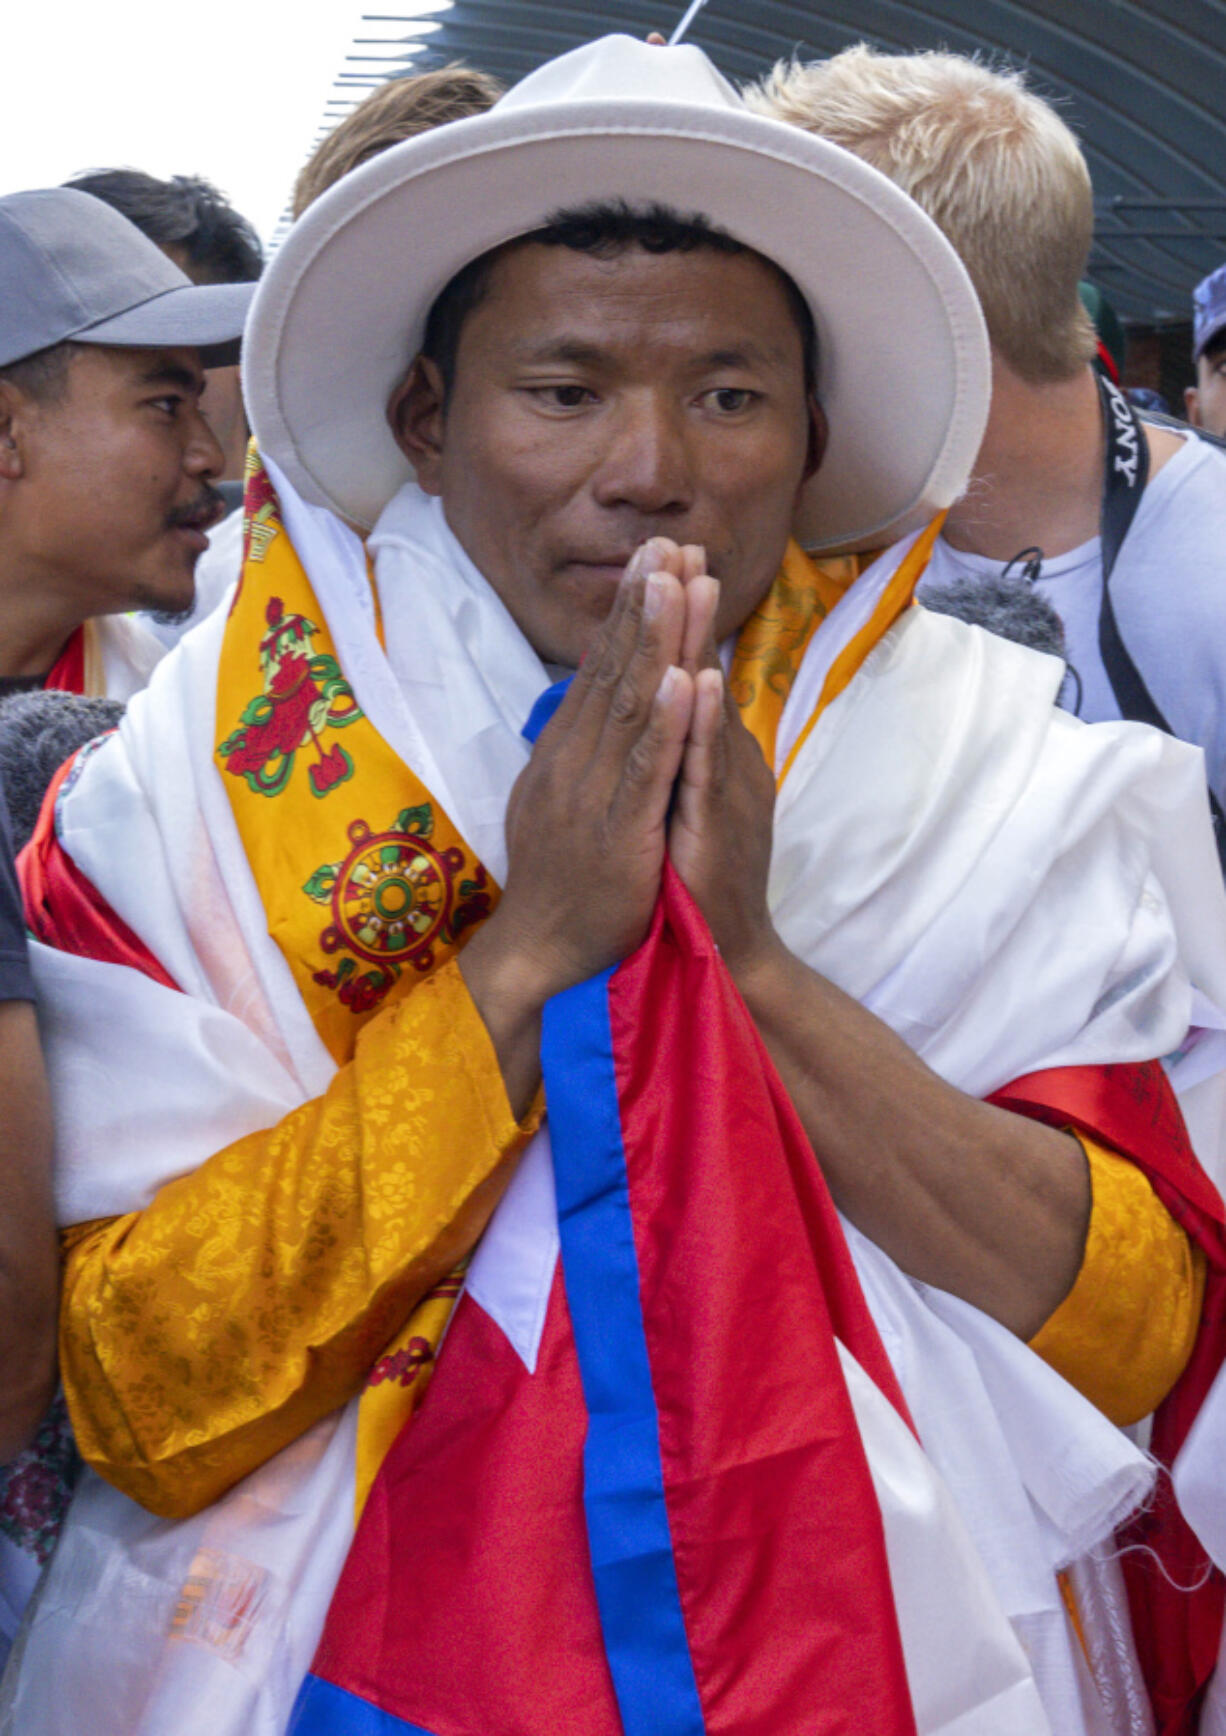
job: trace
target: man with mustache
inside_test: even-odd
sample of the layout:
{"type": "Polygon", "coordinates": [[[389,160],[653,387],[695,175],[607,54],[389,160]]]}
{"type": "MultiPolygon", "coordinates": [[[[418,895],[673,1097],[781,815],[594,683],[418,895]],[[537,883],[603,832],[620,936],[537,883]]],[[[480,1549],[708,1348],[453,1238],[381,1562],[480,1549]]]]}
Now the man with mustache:
{"type": "Polygon", "coordinates": [[[0,621],[0,693],[46,686],[125,699],[145,684],[163,649],[150,634],[121,616],[132,609],[180,614],[193,606],[195,566],[224,507],[212,484],[224,465],[220,445],[200,410],[205,365],[233,358],[254,284],[197,286],[120,214],[85,193],[59,189],[15,194],[0,201],[0,621]]]}

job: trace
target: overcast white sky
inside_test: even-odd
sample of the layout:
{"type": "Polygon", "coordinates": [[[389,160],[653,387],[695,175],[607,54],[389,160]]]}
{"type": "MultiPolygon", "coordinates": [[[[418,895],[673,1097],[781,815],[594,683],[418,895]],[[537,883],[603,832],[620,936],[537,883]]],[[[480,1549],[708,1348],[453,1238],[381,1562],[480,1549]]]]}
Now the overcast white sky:
{"type": "Polygon", "coordinates": [[[4,8],[5,118],[9,148],[0,159],[0,193],[57,184],[78,170],[95,167],[134,166],[154,174],[201,173],[218,185],[268,240],[287,201],[290,183],[310,150],[340,70],[361,71],[345,62],[347,52],[395,58],[395,50],[384,46],[350,47],[356,37],[403,36],[403,27],[362,24],[362,12],[426,15],[443,9],[445,0],[211,0],[190,7],[182,0],[16,0],[4,8]]]}

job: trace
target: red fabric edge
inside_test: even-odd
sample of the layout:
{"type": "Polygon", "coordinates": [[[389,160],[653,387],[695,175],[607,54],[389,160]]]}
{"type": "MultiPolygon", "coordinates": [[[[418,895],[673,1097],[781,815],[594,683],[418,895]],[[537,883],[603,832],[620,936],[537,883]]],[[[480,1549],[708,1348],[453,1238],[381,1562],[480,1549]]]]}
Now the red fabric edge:
{"type": "Polygon", "coordinates": [[[1119,1534],[1137,1650],[1153,1706],[1159,1736],[1194,1736],[1204,1692],[1216,1665],[1226,1599],[1226,1581],[1207,1556],[1179,1510],[1169,1476],[1170,1468],[1226,1356],[1226,1208],[1194,1154],[1175,1094],[1159,1061],[1147,1063],[1052,1069],[1020,1077],[989,1098],[998,1107],[1061,1127],[1073,1126],[1129,1159],[1145,1174],[1162,1204],[1206,1256],[1207,1274],[1202,1316],[1192,1354],[1180,1379],[1155,1414],[1150,1449],[1165,1469],[1153,1502],[1119,1534]]]}
{"type": "Polygon", "coordinates": [[[56,804],[61,790],[76,761],[74,756],[58,770],[47,789],[32,837],[17,857],[17,870],[23,896],[26,922],[37,940],[53,948],[101,962],[120,964],[139,970],[154,981],[175,991],[179,988],[151,952],[82,873],[59,842],[55,827],[56,804]]]}
{"type": "Polygon", "coordinates": [[[1098,358],[1110,378],[1117,386],[1121,385],[1120,373],[1114,358],[1111,354],[1103,340],[1099,338],[1096,346],[1098,358]]]}
{"type": "Polygon", "coordinates": [[[45,690],[65,691],[76,694],[84,694],[85,676],[84,628],[79,626],[70,636],[43,684],[45,690]]]}

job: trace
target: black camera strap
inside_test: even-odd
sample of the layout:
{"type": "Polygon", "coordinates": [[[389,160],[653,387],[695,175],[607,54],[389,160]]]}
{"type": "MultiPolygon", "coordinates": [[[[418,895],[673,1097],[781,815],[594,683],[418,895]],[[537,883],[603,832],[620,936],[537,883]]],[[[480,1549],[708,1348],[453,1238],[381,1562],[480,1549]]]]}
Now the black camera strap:
{"type": "MultiPolygon", "coordinates": [[[[1102,373],[1096,371],[1105,435],[1105,456],[1100,535],[1101,540],[1102,582],[1098,632],[1101,661],[1123,718],[1144,723],[1175,735],[1123,641],[1113,607],[1110,580],[1122,546],[1135,517],[1148,478],[1149,452],[1142,421],[1124,392],[1102,373]]],[[[1212,789],[1208,792],[1219,859],[1226,874],[1226,816],[1212,789]]]]}

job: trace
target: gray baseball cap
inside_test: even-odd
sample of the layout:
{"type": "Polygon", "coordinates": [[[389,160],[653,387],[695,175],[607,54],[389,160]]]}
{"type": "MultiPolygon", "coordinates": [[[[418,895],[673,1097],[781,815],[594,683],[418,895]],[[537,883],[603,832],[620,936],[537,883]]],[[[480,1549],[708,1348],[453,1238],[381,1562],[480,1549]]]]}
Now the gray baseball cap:
{"type": "Polygon", "coordinates": [[[1222,265],[1196,285],[1193,295],[1193,359],[1198,360],[1206,348],[1226,331],[1226,265],[1222,265]]]}
{"type": "Polygon", "coordinates": [[[110,206],[88,194],[67,187],[18,193],[0,198],[0,367],[64,341],[130,348],[198,347],[205,367],[234,362],[254,284],[195,285],[150,239],[110,206]]]}

